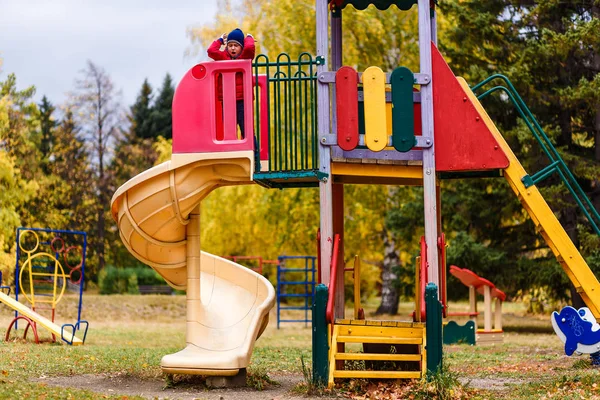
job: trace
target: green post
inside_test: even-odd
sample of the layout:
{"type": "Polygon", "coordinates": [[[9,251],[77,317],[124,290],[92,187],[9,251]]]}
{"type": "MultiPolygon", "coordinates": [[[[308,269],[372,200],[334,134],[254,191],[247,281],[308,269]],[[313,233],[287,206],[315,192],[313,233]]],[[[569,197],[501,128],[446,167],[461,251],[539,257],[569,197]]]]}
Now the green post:
{"type": "Polygon", "coordinates": [[[329,348],[326,315],[326,311],[328,295],[328,289],[326,285],[322,284],[318,284],[315,289],[315,300],[312,309],[312,354],[313,376],[313,384],[323,386],[327,386],[328,376],[328,354],[329,348]]]}
{"type": "Polygon", "coordinates": [[[438,299],[438,290],[436,285],[431,282],[427,284],[425,291],[426,313],[426,336],[427,362],[428,376],[437,373],[442,364],[442,343],[443,339],[442,332],[442,307],[441,303],[438,299]]]}

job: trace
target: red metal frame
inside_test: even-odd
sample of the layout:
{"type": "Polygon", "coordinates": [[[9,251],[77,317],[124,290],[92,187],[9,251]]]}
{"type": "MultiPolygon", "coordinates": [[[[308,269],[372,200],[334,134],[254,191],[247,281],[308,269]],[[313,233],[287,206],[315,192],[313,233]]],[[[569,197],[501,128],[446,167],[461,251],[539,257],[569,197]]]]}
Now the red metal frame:
{"type": "Polygon", "coordinates": [[[337,271],[338,270],[337,265],[339,245],[340,239],[339,234],[335,234],[334,239],[333,247],[333,251],[330,268],[331,271],[330,278],[328,298],[326,313],[327,321],[333,324],[334,320],[334,314],[335,298],[337,271]]]}
{"type": "Polygon", "coordinates": [[[420,277],[421,276],[420,282],[421,296],[421,321],[425,321],[426,319],[425,289],[426,288],[428,276],[427,271],[428,267],[427,254],[427,246],[426,241],[424,236],[422,236],[420,244],[421,252],[420,277]]]}

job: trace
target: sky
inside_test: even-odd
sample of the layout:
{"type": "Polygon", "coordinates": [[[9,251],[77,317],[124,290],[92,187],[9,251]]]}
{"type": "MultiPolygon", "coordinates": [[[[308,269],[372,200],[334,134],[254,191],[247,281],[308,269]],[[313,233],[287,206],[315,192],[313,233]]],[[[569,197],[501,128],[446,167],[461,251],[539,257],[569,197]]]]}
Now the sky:
{"type": "Polygon", "coordinates": [[[81,70],[85,68],[88,60],[103,68],[123,94],[123,104],[129,106],[133,104],[143,82],[146,77],[154,89],[159,89],[167,72],[171,74],[175,83],[197,62],[206,59],[202,56],[186,57],[184,52],[191,45],[185,31],[189,27],[209,23],[214,17],[217,9],[215,0],[0,0],[0,59],[4,60],[0,68],[0,82],[11,72],[16,74],[18,89],[24,89],[32,85],[36,87],[36,102],[45,94],[54,105],[61,105],[66,99],[66,93],[74,88],[74,82],[81,70]]]}

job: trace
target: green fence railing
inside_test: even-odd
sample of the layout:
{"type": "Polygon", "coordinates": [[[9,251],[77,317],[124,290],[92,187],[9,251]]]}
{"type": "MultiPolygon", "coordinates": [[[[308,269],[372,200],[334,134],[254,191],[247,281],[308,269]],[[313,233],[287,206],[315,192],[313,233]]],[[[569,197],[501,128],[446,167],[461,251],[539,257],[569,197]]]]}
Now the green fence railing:
{"type": "MultiPolygon", "coordinates": [[[[262,75],[266,76],[267,86],[268,111],[267,116],[261,115],[259,108],[259,102],[256,102],[255,121],[256,132],[260,131],[261,118],[268,118],[269,156],[269,172],[288,172],[314,170],[318,170],[318,151],[316,98],[317,88],[316,66],[324,62],[321,56],[314,58],[307,52],[300,54],[297,60],[293,61],[288,54],[284,53],[278,55],[275,62],[270,62],[268,56],[259,54],[253,64],[255,79],[262,75]]],[[[259,89],[258,84],[255,88],[255,97],[259,98],[259,89]]]]}
{"type": "Polygon", "coordinates": [[[522,99],[510,81],[506,76],[500,74],[496,74],[489,77],[471,88],[474,93],[492,80],[499,79],[505,82],[508,87],[504,86],[496,86],[477,96],[479,100],[497,91],[501,91],[505,93],[514,105],[520,115],[540,145],[544,153],[550,161],[550,164],[533,175],[527,175],[521,179],[526,188],[534,185],[556,172],[560,177],[563,182],[590,223],[594,232],[600,236],[600,215],[578,183],[575,178],[542,128],[522,99]]]}

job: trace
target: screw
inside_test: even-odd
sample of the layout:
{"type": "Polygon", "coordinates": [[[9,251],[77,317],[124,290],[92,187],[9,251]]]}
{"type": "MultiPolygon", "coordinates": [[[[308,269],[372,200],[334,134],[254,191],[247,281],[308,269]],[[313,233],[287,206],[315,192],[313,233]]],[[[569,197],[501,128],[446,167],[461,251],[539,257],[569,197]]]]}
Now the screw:
{"type": "Polygon", "coordinates": [[[479,121],[481,119],[478,117],[476,117],[476,121],[479,121]]]}
{"type": "Polygon", "coordinates": [[[326,138],[324,137],[321,138],[321,143],[325,144],[326,142],[326,138]]]}
{"type": "Polygon", "coordinates": [[[466,102],[467,101],[467,97],[463,97],[463,102],[466,102]]]}
{"type": "Polygon", "coordinates": [[[426,142],[426,144],[431,144],[431,140],[429,139],[427,139],[426,142]]]}

